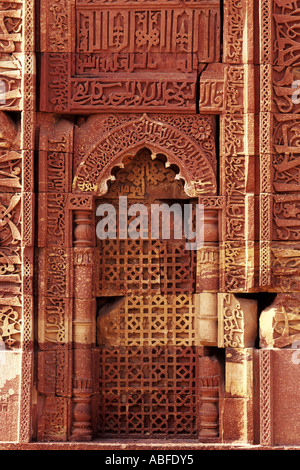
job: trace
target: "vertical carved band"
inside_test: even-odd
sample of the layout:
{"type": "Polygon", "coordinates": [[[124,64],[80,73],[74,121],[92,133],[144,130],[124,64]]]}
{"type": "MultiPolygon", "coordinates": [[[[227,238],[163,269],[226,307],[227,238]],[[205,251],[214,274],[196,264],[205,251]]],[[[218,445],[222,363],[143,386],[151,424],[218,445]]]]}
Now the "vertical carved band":
{"type": "Polygon", "coordinates": [[[21,370],[21,385],[20,408],[19,442],[23,443],[31,441],[31,405],[32,401],[31,397],[32,391],[33,361],[32,342],[32,321],[33,303],[32,296],[27,295],[23,295],[23,307],[22,311],[23,329],[22,353],[21,370]]]}
{"type": "Polygon", "coordinates": [[[260,231],[259,280],[260,287],[267,288],[271,283],[271,273],[270,269],[271,263],[271,202],[270,195],[272,192],[271,158],[272,152],[272,143],[271,139],[272,131],[272,73],[271,69],[272,57],[272,0],[260,0],[259,6],[260,22],[260,83],[261,97],[260,101],[261,105],[260,112],[260,141],[259,145],[260,155],[260,172],[261,176],[260,191],[263,193],[260,198],[260,218],[261,222],[260,231]]]}
{"type": "Polygon", "coordinates": [[[272,196],[269,194],[261,194],[260,199],[260,252],[260,286],[265,287],[269,286],[271,282],[271,268],[270,270],[271,262],[270,246],[271,234],[271,224],[270,215],[272,212],[272,196]]]}
{"type": "MultiPolygon", "coordinates": [[[[23,254],[24,252],[25,247],[33,247],[33,232],[34,228],[33,223],[34,204],[33,191],[33,168],[35,125],[35,54],[34,15],[35,7],[34,0],[24,0],[23,5],[22,46],[23,59],[22,76],[22,101],[21,124],[22,170],[22,238],[23,254]]],[[[32,427],[31,423],[32,409],[33,357],[33,311],[34,307],[33,296],[28,294],[32,294],[32,287],[28,286],[28,279],[24,279],[27,275],[25,267],[27,258],[23,255],[23,280],[22,311],[22,349],[21,372],[20,405],[19,443],[31,442],[32,427]]]]}
{"type": "Polygon", "coordinates": [[[272,32],[271,30],[272,4],[272,0],[260,0],[259,10],[260,14],[260,41],[261,49],[260,63],[262,64],[267,63],[271,63],[272,47],[271,36],[272,32]]]}
{"type": "Polygon", "coordinates": [[[272,429],[272,383],[271,360],[271,350],[267,349],[262,349],[260,352],[260,435],[260,441],[262,445],[267,446],[271,446],[273,442],[272,429]]]}

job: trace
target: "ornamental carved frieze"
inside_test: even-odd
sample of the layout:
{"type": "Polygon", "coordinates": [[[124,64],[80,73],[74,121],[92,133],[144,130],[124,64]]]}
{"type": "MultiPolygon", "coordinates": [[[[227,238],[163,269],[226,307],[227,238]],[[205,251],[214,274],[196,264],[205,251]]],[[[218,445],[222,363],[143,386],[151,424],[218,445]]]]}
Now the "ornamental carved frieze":
{"type": "Polygon", "coordinates": [[[31,430],[30,418],[33,356],[33,330],[32,326],[33,312],[33,276],[34,254],[33,244],[34,212],[33,179],[33,140],[35,117],[33,112],[35,96],[34,82],[35,78],[34,44],[33,29],[33,12],[34,6],[32,0],[1,1],[0,8],[0,213],[0,273],[0,304],[1,383],[0,387],[1,417],[1,440],[25,442],[30,440],[31,430]]]}
{"type": "Polygon", "coordinates": [[[260,199],[261,240],[260,255],[260,286],[267,289],[284,291],[292,285],[283,271],[279,272],[279,266],[284,264],[292,266],[293,262],[288,253],[292,254],[290,246],[286,246],[286,255],[282,258],[283,250],[282,241],[291,242],[297,239],[297,204],[299,188],[298,183],[298,150],[299,106],[297,98],[299,57],[297,42],[297,25],[299,21],[299,2],[288,2],[261,0],[262,18],[261,24],[262,38],[260,77],[261,101],[260,126],[262,130],[260,134],[260,169],[261,175],[260,188],[261,192],[260,199]]]}
{"type": "Polygon", "coordinates": [[[0,274],[1,279],[0,286],[0,336],[3,350],[20,350],[21,345],[22,321],[22,308],[25,278],[23,269],[24,255],[24,228],[23,214],[25,198],[22,192],[22,153],[20,149],[20,137],[17,124],[8,113],[0,111],[1,130],[0,135],[0,166],[1,170],[0,185],[0,274]]]}
{"type": "Polygon", "coordinates": [[[197,99],[197,72],[204,68],[204,63],[220,61],[220,0],[210,2],[189,2],[169,1],[164,4],[153,2],[153,6],[146,2],[95,2],[55,0],[55,3],[47,1],[43,15],[44,23],[46,27],[41,36],[42,68],[45,79],[41,107],[43,111],[82,113],[109,111],[135,112],[137,107],[142,111],[195,112],[197,99]],[[208,31],[214,38],[213,42],[208,39],[208,31]]]}

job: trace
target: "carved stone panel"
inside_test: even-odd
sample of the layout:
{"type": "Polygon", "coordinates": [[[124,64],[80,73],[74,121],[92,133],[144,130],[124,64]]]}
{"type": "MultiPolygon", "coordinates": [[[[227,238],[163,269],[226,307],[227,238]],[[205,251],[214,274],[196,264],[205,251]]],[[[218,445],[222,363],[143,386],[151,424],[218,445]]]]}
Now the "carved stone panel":
{"type": "Polygon", "coordinates": [[[273,18],[273,38],[274,36],[272,64],[287,67],[292,65],[296,66],[300,65],[299,37],[298,28],[300,14],[299,13],[299,1],[293,2],[283,2],[279,0],[274,0],[272,8],[273,18]]]}
{"type": "Polygon", "coordinates": [[[261,443],[265,445],[274,446],[299,446],[299,433],[298,429],[299,423],[298,389],[299,387],[299,349],[270,349],[262,349],[260,352],[260,370],[261,390],[260,394],[261,416],[261,443]]]}
{"type": "Polygon", "coordinates": [[[298,304],[299,298],[299,294],[295,293],[278,293],[273,303],[260,314],[260,347],[273,347],[277,348],[296,347],[300,339],[299,330],[299,317],[300,319],[298,304]]]}
{"type": "Polygon", "coordinates": [[[187,2],[183,4],[177,0],[169,1],[164,4],[153,2],[153,6],[143,2],[137,6],[136,2],[88,2],[77,0],[69,3],[56,0],[54,9],[48,0],[42,17],[43,31],[41,39],[42,68],[45,81],[42,85],[42,94],[41,107],[43,111],[89,113],[114,110],[130,112],[139,109],[145,111],[167,110],[171,112],[196,111],[197,91],[197,72],[203,68],[202,64],[219,61],[220,55],[220,0],[198,3],[187,2]],[[209,35],[214,37],[213,41],[208,40],[209,35]]]}
{"type": "Polygon", "coordinates": [[[22,33],[23,27],[22,4],[22,0],[17,0],[13,2],[6,1],[1,3],[0,18],[0,109],[5,110],[18,111],[22,109],[22,73],[24,58],[22,54],[22,33]]]}
{"type": "Polygon", "coordinates": [[[238,298],[232,294],[218,294],[218,346],[228,348],[242,348],[253,347],[255,343],[257,332],[257,304],[255,300],[249,299],[238,298]]]}

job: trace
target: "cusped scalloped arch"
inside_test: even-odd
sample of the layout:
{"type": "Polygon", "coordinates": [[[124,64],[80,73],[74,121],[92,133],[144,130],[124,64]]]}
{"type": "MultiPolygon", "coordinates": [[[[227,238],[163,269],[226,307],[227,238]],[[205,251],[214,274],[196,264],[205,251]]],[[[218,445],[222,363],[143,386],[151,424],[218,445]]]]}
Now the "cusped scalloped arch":
{"type": "Polygon", "coordinates": [[[216,175],[204,151],[196,142],[183,132],[167,123],[153,119],[146,115],[128,121],[114,128],[91,147],[88,153],[79,164],[73,182],[73,192],[87,193],[99,196],[104,195],[108,188],[107,184],[109,180],[113,180],[112,171],[115,166],[124,167],[124,161],[136,155],[137,151],[145,147],[149,148],[153,159],[159,153],[164,154],[167,159],[166,166],[174,164],[180,169],[177,178],[182,178],[185,182],[185,191],[188,196],[195,197],[202,195],[214,195],[217,191],[216,175]]]}

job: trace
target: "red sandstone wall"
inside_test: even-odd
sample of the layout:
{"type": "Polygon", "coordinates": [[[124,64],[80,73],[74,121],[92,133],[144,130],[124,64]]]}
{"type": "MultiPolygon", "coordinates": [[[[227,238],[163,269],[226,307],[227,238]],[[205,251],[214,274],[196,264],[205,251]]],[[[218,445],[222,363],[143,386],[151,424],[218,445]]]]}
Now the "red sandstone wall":
{"type": "Polygon", "coordinates": [[[88,440],[96,438],[99,418],[99,349],[96,343],[96,318],[99,299],[100,267],[106,265],[95,235],[95,202],[106,194],[117,167],[132,160],[145,146],[155,158],[161,154],[182,179],[185,195],[205,205],[205,244],[189,267],[196,279],[191,291],[196,300],[190,317],[199,325],[189,347],[200,347],[199,398],[197,438],[202,442],[245,442],[264,445],[299,445],[297,391],[298,383],[295,359],[299,338],[299,175],[299,106],[296,82],[299,78],[299,1],[281,0],[168,1],[164,2],[97,0],[46,1],[18,0],[0,2],[0,193],[1,213],[0,236],[0,332],[1,338],[0,439],[9,442],[88,440]],[[214,404],[211,416],[203,407],[205,392],[214,404]],[[207,434],[211,419],[217,435],[207,434]],[[211,356],[217,351],[219,372],[211,356]]]}

